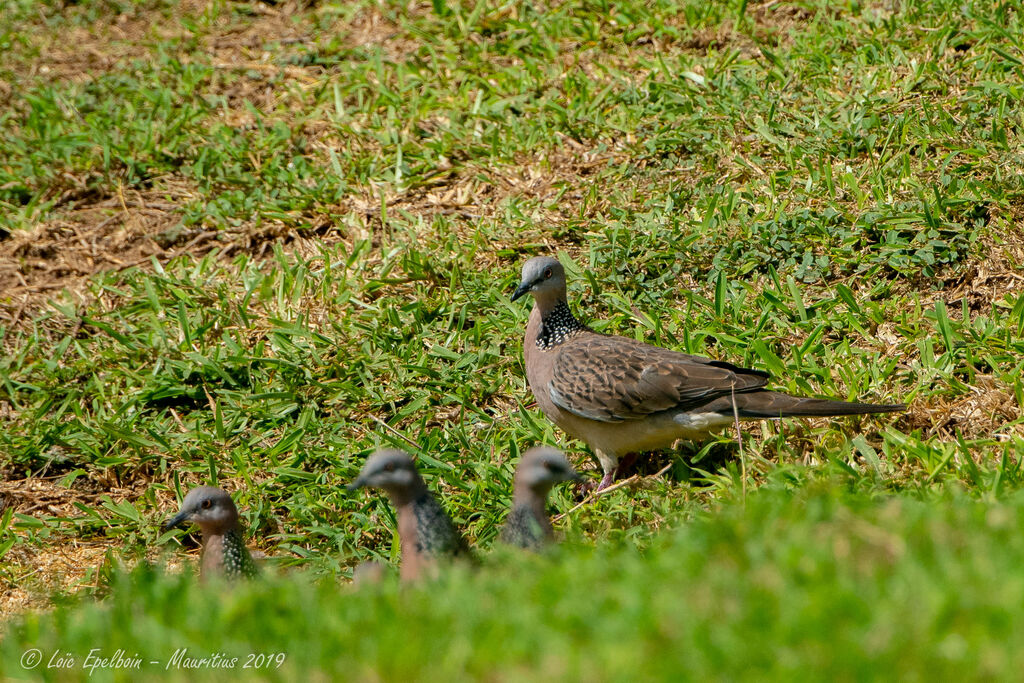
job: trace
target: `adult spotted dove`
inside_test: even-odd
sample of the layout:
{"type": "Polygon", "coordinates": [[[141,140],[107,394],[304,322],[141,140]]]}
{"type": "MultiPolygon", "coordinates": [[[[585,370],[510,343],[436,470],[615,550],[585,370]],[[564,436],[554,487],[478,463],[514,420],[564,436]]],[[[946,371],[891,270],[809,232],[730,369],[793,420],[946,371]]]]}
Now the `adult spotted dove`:
{"type": "Polygon", "coordinates": [[[532,448],[524,453],[515,473],[514,482],[513,505],[500,535],[500,540],[510,545],[532,550],[538,550],[553,539],[553,529],[546,510],[547,495],[553,486],[564,481],[578,481],[580,478],[561,451],[550,447],[541,446],[532,448]]]}
{"type": "Polygon", "coordinates": [[[385,449],[377,452],[368,459],[358,477],[348,488],[353,491],[363,487],[383,489],[396,509],[401,549],[400,577],[404,581],[414,580],[433,568],[439,558],[468,555],[467,545],[417,471],[411,457],[402,451],[385,449]]]}
{"type": "Polygon", "coordinates": [[[597,490],[607,487],[614,479],[620,456],[668,447],[678,439],[701,440],[710,432],[734,422],[734,412],[741,420],[766,419],[796,416],[831,416],[902,411],[906,406],[798,397],[765,389],[770,377],[767,372],[739,367],[726,362],[669,350],[622,337],[596,333],[577,320],[567,303],[565,270],[557,258],[535,257],[524,263],[521,282],[511,297],[513,301],[528,293],[533,295],[535,303],[528,322],[523,348],[527,379],[538,405],[547,417],[568,434],[589,444],[605,472],[597,490]]]}
{"type": "Polygon", "coordinates": [[[197,524],[201,529],[203,540],[200,576],[204,581],[214,575],[234,580],[240,577],[251,578],[258,573],[257,567],[246,547],[237,509],[229,494],[222,489],[208,486],[201,486],[193,489],[185,496],[179,512],[164,524],[165,529],[175,528],[189,522],[197,524]]]}

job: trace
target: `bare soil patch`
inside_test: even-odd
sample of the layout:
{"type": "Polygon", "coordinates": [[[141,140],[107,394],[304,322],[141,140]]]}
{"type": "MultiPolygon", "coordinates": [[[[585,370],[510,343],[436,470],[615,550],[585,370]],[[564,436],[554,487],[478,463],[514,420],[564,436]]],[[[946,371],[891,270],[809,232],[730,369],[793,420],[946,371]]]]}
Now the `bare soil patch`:
{"type": "Polygon", "coordinates": [[[31,231],[14,233],[0,244],[0,319],[12,327],[37,313],[49,299],[65,291],[75,300],[82,301],[89,277],[101,271],[122,269],[146,263],[152,255],[164,259],[187,252],[200,254],[212,248],[209,242],[213,236],[179,229],[181,206],[195,196],[194,189],[179,179],[166,179],[160,190],[119,192],[112,196],[87,198],[53,219],[39,224],[31,231]]]}

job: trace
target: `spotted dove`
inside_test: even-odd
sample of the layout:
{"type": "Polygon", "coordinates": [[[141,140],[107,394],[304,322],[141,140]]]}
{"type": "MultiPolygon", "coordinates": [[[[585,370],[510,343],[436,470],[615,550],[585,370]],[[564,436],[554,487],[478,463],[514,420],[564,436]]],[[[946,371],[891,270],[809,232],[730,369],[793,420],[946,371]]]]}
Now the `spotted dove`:
{"type": "Polygon", "coordinates": [[[765,389],[770,377],[767,372],[739,367],[726,362],[669,350],[622,337],[596,333],[577,320],[567,304],[565,270],[557,258],[535,257],[524,263],[521,283],[511,297],[513,301],[528,293],[533,295],[535,303],[528,322],[523,348],[527,380],[541,410],[550,420],[573,437],[583,440],[593,449],[605,472],[597,490],[611,485],[621,456],[669,447],[678,439],[699,440],[734,421],[734,409],[741,420],[768,419],[796,416],[831,416],[902,411],[906,406],[849,402],[839,400],[797,397],[765,389]]]}
{"type": "Polygon", "coordinates": [[[550,447],[539,446],[524,452],[516,471],[514,482],[513,505],[500,535],[500,540],[510,545],[532,550],[538,550],[553,539],[553,529],[546,510],[546,499],[551,488],[558,483],[565,481],[578,481],[580,478],[561,451],[550,447]]]}
{"type": "Polygon", "coordinates": [[[437,500],[428,489],[409,455],[401,451],[386,449],[377,452],[368,459],[359,476],[348,488],[353,491],[363,487],[384,489],[396,510],[401,548],[400,578],[404,581],[414,580],[434,567],[440,558],[468,555],[468,547],[437,500]]]}
{"type": "Polygon", "coordinates": [[[187,522],[195,523],[200,527],[203,538],[202,557],[200,567],[200,576],[204,581],[212,576],[221,576],[232,580],[241,577],[251,578],[257,574],[257,567],[245,544],[237,508],[228,493],[217,487],[201,486],[191,490],[186,496],[178,513],[164,524],[165,529],[175,528],[187,522]]]}

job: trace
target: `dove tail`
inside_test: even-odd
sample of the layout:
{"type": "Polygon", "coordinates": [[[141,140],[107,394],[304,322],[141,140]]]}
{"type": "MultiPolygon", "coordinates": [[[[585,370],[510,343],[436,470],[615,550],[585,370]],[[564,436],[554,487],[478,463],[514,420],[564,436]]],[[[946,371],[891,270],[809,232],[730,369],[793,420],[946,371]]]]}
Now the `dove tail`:
{"type": "Polygon", "coordinates": [[[818,417],[897,412],[906,410],[906,404],[876,404],[826,399],[796,397],[777,392],[761,391],[735,395],[737,411],[740,418],[818,417]]]}

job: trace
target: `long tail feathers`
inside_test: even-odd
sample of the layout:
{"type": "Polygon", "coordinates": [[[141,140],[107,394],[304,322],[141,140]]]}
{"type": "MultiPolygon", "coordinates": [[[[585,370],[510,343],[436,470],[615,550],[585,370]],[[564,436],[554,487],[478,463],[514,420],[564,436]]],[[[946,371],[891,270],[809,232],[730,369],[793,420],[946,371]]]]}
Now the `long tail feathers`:
{"type": "Polygon", "coordinates": [[[741,418],[816,417],[879,413],[899,412],[907,409],[904,404],[874,404],[825,399],[795,397],[783,393],[767,391],[736,394],[737,409],[741,418]]]}

